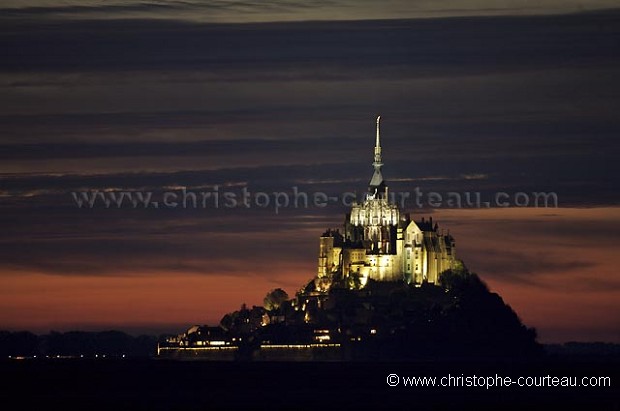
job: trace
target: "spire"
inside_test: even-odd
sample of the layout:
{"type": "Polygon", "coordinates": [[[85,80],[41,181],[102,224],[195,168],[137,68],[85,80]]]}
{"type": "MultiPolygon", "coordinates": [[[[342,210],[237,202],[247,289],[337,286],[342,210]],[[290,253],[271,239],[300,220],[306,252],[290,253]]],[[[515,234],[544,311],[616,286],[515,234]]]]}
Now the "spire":
{"type": "Polygon", "coordinates": [[[385,185],[381,172],[381,168],[383,164],[381,156],[380,135],[380,120],[381,116],[378,116],[376,122],[376,141],[374,151],[374,163],[373,161],[374,172],[370,182],[369,192],[375,195],[377,192],[377,188],[385,185]]]}
{"type": "Polygon", "coordinates": [[[383,165],[381,157],[380,133],[380,120],[381,116],[380,115],[377,117],[376,124],[376,141],[374,151],[374,161],[373,165],[375,168],[380,167],[383,165]]]}

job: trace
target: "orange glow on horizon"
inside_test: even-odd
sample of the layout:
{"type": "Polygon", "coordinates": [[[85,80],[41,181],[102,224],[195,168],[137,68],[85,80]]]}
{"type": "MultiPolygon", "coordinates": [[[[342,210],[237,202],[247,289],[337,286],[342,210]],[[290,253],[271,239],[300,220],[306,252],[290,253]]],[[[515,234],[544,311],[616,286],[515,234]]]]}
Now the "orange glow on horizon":
{"type": "MultiPolygon", "coordinates": [[[[536,327],[542,342],[583,341],[605,341],[620,342],[620,277],[617,270],[617,245],[612,241],[598,239],[596,234],[588,232],[587,226],[595,223],[615,229],[620,223],[620,208],[592,208],[588,209],[547,209],[440,210],[432,214],[442,228],[450,230],[457,240],[457,255],[512,307],[528,326],[536,327]],[[502,252],[515,259],[517,267],[491,269],[484,265],[506,258],[502,252]],[[576,230],[574,234],[564,235],[555,230],[567,228],[576,230]],[[571,267],[572,262],[584,262],[582,267],[571,267]],[[524,271],[520,273],[519,258],[523,258],[524,271]]],[[[315,261],[298,261],[284,254],[281,261],[272,261],[273,271],[266,273],[261,271],[270,264],[254,256],[252,261],[240,261],[225,274],[218,273],[210,274],[147,272],[118,275],[63,276],[37,272],[12,271],[5,268],[0,278],[0,329],[5,328],[46,332],[52,329],[66,331],[87,326],[91,329],[112,327],[127,330],[135,326],[160,327],[176,323],[180,329],[196,324],[216,325],[225,313],[238,309],[241,304],[261,305],[266,292],[277,287],[284,288],[291,296],[315,274],[315,261]],[[248,270],[255,262],[258,269],[248,270]]],[[[315,235],[317,242],[321,231],[304,230],[304,235],[315,235]]]]}

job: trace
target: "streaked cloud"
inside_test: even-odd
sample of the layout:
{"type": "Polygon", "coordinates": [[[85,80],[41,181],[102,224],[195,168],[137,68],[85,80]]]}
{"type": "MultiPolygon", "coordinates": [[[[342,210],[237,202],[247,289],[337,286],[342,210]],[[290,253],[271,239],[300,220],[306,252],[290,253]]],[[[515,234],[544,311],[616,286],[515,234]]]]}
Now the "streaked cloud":
{"type": "Polygon", "coordinates": [[[457,0],[385,0],[381,2],[366,0],[315,0],[310,2],[301,0],[274,0],[252,1],[224,0],[178,0],[144,1],[114,0],[105,1],[97,0],[71,0],[67,1],[41,0],[8,0],[3,2],[0,10],[13,17],[38,17],[49,16],[59,18],[154,18],[180,19],[205,22],[254,22],[277,21],[338,20],[387,19],[417,18],[484,15],[521,15],[578,12],[617,8],[617,3],[612,0],[539,0],[535,3],[525,0],[507,0],[500,2],[492,0],[472,0],[465,2],[457,0]]]}

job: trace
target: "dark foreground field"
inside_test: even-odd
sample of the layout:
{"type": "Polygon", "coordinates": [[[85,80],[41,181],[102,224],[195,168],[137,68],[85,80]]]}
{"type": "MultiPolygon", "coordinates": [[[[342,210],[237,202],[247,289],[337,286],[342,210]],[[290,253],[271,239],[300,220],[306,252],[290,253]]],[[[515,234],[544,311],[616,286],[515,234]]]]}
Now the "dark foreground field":
{"type": "Polygon", "coordinates": [[[4,409],[49,409],[172,410],[265,409],[273,410],[366,409],[527,409],[559,409],[569,406],[573,409],[620,410],[619,361],[596,362],[576,361],[548,361],[533,363],[487,362],[345,363],[229,363],[123,359],[113,360],[58,359],[54,360],[13,360],[0,363],[0,371],[4,381],[0,390],[0,401],[7,406],[9,399],[15,399],[18,406],[4,409]],[[487,389],[483,387],[441,388],[403,387],[402,376],[434,376],[438,379],[449,374],[453,376],[517,377],[522,376],[574,376],[578,377],[611,376],[611,387],[572,387],[568,388],[508,387],[487,389]],[[388,374],[397,374],[401,379],[396,387],[387,386],[388,374]]]}

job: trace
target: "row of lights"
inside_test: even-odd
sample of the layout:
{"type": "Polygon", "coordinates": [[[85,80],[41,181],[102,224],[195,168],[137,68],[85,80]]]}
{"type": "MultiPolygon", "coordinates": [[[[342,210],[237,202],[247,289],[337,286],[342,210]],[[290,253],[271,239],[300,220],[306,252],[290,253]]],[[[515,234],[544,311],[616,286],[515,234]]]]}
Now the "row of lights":
{"type": "MultiPolygon", "coordinates": [[[[78,358],[77,356],[57,355],[46,355],[45,358],[48,359],[52,359],[56,358],[57,359],[74,359],[78,358]]],[[[31,359],[38,359],[37,355],[31,356],[33,357],[23,356],[14,356],[8,355],[8,359],[18,360],[31,359]]],[[[106,358],[106,354],[102,354],[100,358],[106,358]]],[[[95,354],[95,358],[99,358],[100,356],[99,354],[95,354]]],[[[126,354],[122,354],[121,358],[126,358],[126,354]]],[[[85,356],[80,354],[79,358],[85,358],[85,356]]]]}

